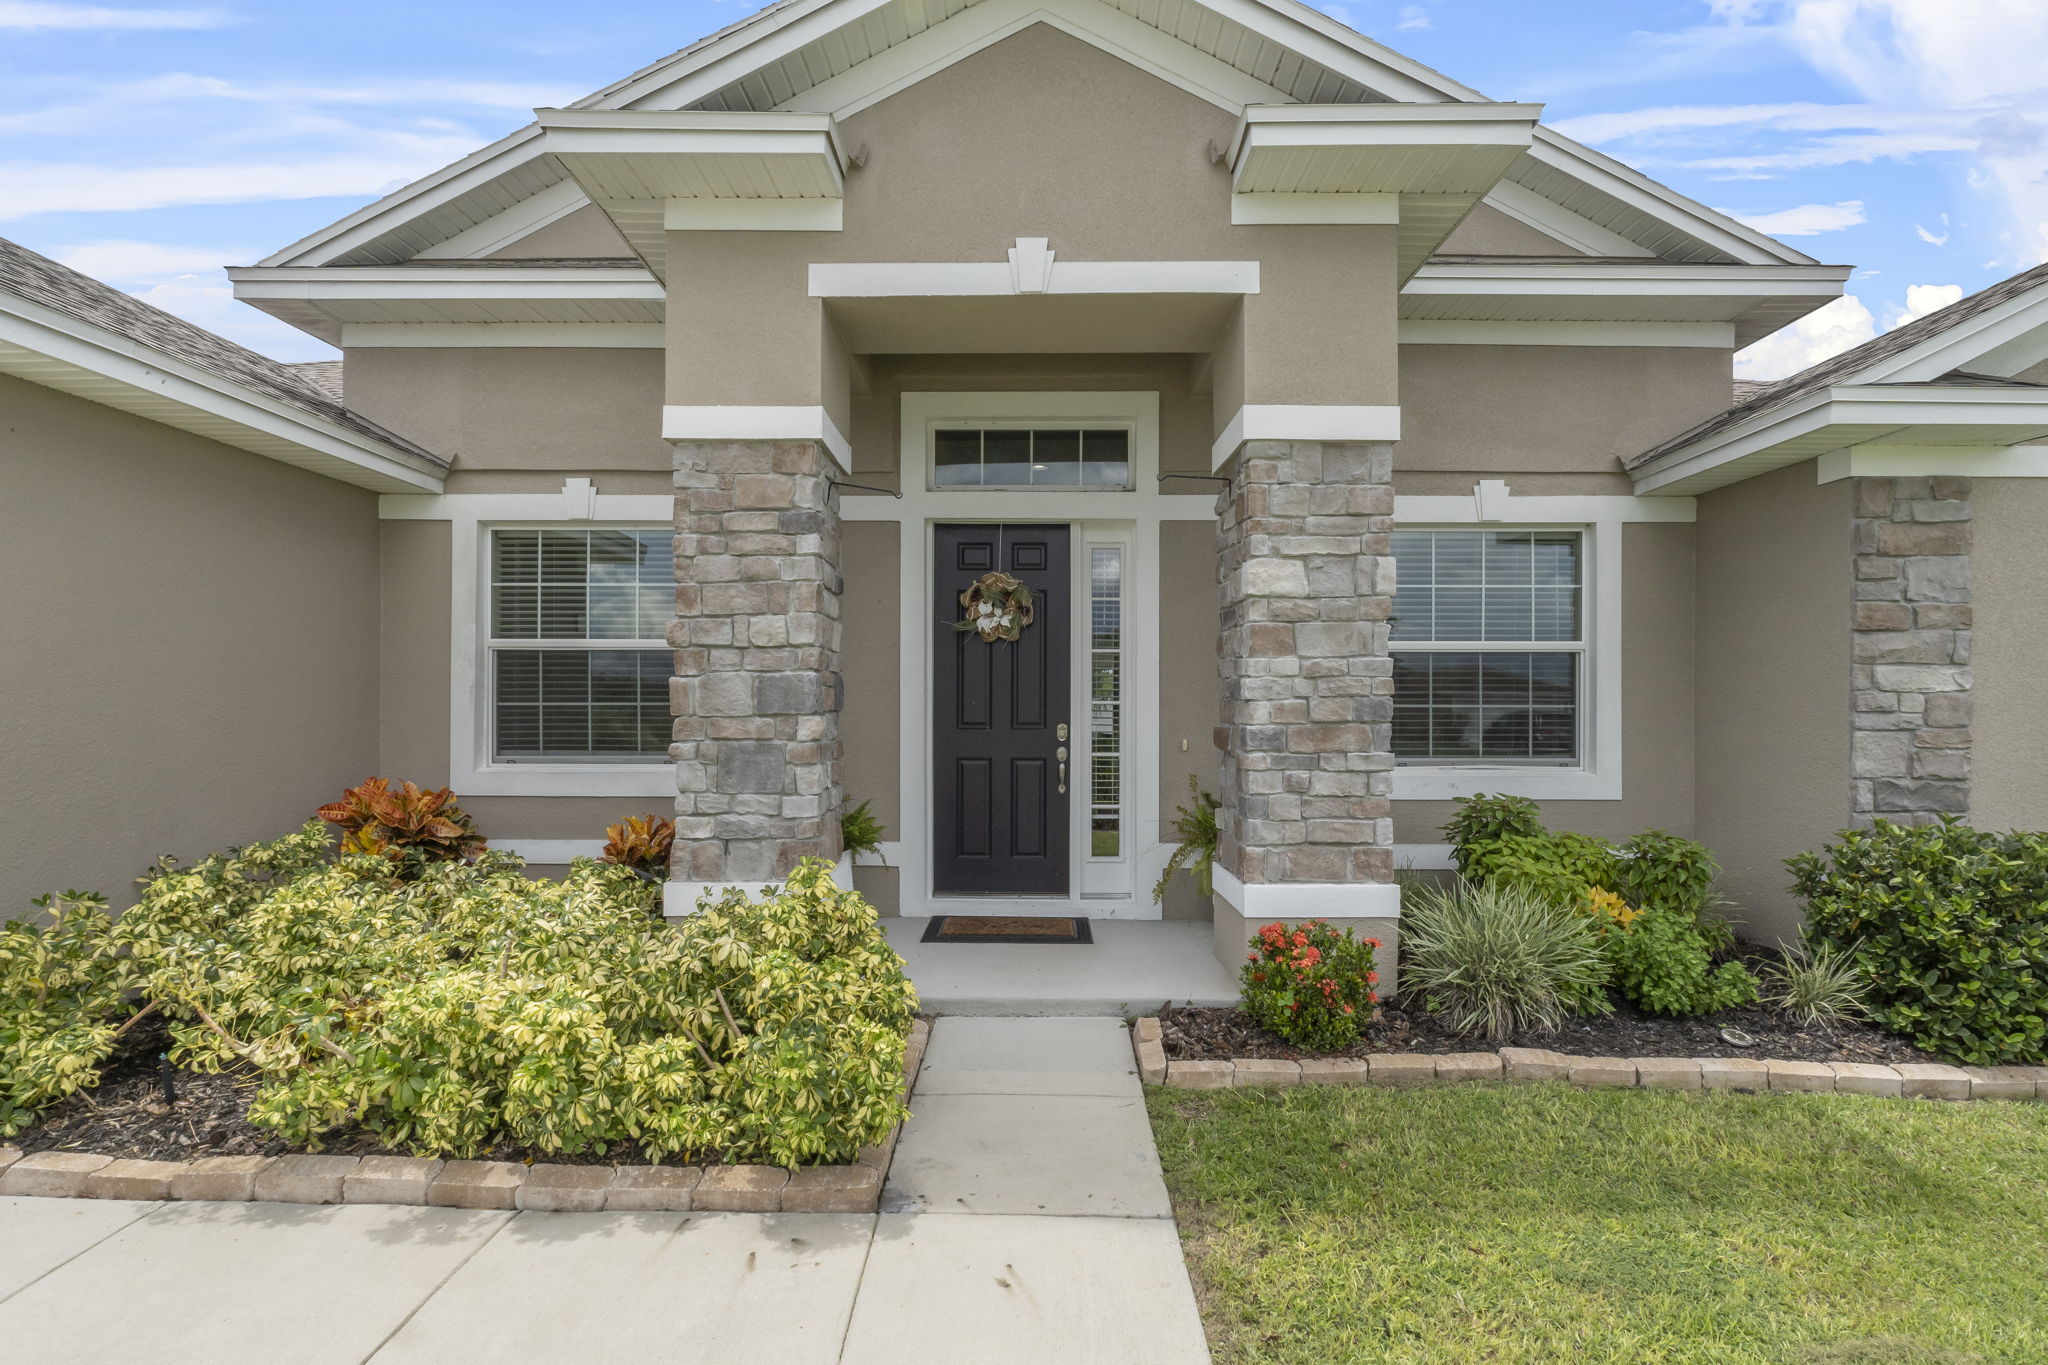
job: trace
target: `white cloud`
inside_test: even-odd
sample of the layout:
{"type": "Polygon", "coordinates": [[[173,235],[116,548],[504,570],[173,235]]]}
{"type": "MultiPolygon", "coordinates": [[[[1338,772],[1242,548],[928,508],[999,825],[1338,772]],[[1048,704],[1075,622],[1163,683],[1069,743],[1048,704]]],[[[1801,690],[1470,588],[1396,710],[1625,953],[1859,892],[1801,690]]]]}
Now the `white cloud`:
{"type": "Polygon", "coordinates": [[[285,104],[392,106],[450,105],[526,111],[575,99],[582,91],[566,86],[438,79],[376,80],[323,84],[247,81],[184,73],[173,73],[99,88],[96,95],[132,103],[187,99],[214,99],[285,104]]]}
{"type": "Polygon", "coordinates": [[[63,264],[102,281],[120,284],[162,280],[217,270],[224,266],[251,262],[266,253],[248,248],[215,248],[171,245],[131,240],[103,240],[55,248],[48,253],[63,264]]]}
{"type": "Polygon", "coordinates": [[[1433,27],[1432,21],[1426,10],[1421,5],[1407,5],[1401,9],[1396,26],[1397,30],[1419,30],[1433,27]]]}
{"type": "Polygon", "coordinates": [[[398,139],[411,145],[383,155],[361,155],[259,163],[125,167],[81,164],[0,163],[0,222],[40,213],[130,211],[174,206],[371,195],[395,181],[409,182],[475,149],[470,138],[398,139]]]}
{"type": "Polygon", "coordinates": [[[1654,133],[1751,125],[1783,127],[1796,125],[1800,119],[1819,120],[1827,128],[1841,128],[1867,117],[1870,106],[1805,103],[1784,103],[1723,106],[1668,106],[1581,116],[1560,120],[1549,126],[1571,138],[1595,144],[1654,133]]]}
{"type": "Polygon", "coordinates": [[[1941,232],[1937,233],[1922,225],[1915,223],[1915,232],[1922,241],[1938,247],[1945,246],[1951,236],[1950,217],[1946,212],[1940,215],[1941,232]]]}
{"type": "Polygon", "coordinates": [[[1866,305],[1853,295],[1846,295],[1790,325],[1752,344],[1735,356],[1735,378],[1769,381],[1787,376],[1874,338],[1878,332],[1875,319],[1866,305]]]}
{"type": "Polygon", "coordinates": [[[1958,302],[1964,295],[1964,288],[1960,285],[1917,284],[1908,286],[1904,307],[1894,305],[1888,309],[1885,330],[1889,331],[1958,302]]]}
{"type": "Polygon", "coordinates": [[[0,29],[22,31],[59,31],[182,30],[211,29],[235,22],[235,16],[217,9],[131,9],[57,3],[35,0],[0,0],[0,29]]]}
{"type": "Polygon", "coordinates": [[[1840,230],[1859,225],[1866,221],[1863,201],[1846,201],[1830,205],[1812,204],[1761,214],[1740,214],[1724,209],[1718,210],[1757,230],[1773,236],[1802,236],[1840,230]]]}

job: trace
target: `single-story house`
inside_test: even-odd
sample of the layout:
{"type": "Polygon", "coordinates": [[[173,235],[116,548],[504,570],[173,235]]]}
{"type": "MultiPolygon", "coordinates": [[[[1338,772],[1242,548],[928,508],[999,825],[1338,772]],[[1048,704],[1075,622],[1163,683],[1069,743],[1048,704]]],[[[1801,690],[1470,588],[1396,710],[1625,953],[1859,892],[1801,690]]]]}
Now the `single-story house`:
{"type": "Polygon", "coordinates": [[[7,754],[0,888],[10,911],[44,889],[120,890],[150,859],[278,833],[370,773],[453,787],[492,839],[547,867],[596,849],[604,824],[649,809],[677,818],[669,907],[683,914],[705,888],[775,879],[806,854],[841,859],[839,812],[866,800],[890,831],[885,860],[849,873],[886,915],[1042,913],[1209,920],[1227,962],[1256,923],[1321,915],[1394,939],[1400,865],[1441,866],[1453,798],[1483,791],[1536,797],[1553,824],[1617,838],[1653,825],[1708,842],[1753,933],[1786,934],[1797,919],[1780,859],[1870,817],[2048,823],[2048,558],[2048,271],[2031,271],[1787,380],[1738,390],[1734,351],[1837,298],[1848,276],[1542,126],[1539,105],[1497,103],[1291,0],[784,0],[232,274],[239,298],[340,348],[341,362],[289,366],[252,354],[17,247],[0,254],[0,704],[7,754]],[[1190,777],[1222,798],[1215,894],[1151,896],[1190,777]]]}

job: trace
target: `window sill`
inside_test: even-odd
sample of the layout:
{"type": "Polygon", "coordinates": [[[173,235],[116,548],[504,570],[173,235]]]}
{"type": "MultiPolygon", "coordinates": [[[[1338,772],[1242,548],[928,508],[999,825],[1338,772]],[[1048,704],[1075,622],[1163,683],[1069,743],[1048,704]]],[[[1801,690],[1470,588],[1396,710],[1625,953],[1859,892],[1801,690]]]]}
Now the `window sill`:
{"type": "Polygon", "coordinates": [[[1393,774],[1393,800],[1444,800],[1483,794],[1500,794],[1554,800],[1621,800],[1622,793],[1620,775],[1585,769],[1547,769],[1513,766],[1462,765],[1442,767],[1395,767],[1393,774]]]}
{"type": "Polygon", "coordinates": [[[674,766],[669,763],[654,765],[561,765],[525,764],[482,767],[458,776],[455,785],[462,796],[534,796],[663,797],[673,799],[676,793],[674,766]]]}

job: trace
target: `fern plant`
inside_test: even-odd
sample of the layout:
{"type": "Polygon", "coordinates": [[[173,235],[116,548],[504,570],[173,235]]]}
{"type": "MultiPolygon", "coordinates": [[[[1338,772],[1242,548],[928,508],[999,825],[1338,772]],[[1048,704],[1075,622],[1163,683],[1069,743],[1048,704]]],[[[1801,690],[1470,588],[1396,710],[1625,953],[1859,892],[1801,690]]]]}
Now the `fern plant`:
{"type": "Polygon", "coordinates": [[[1190,774],[1191,803],[1179,805],[1173,828],[1178,841],[1151,895],[1155,903],[1163,901],[1170,881],[1175,872],[1185,868],[1193,875],[1199,893],[1205,897],[1212,893],[1214,860],[1219,840],[1219,799],[1201,788],[1196,778],[1190,774]]]}
{"type": "Polygon", "coordinates": [[[840,817],[842,846],[856,863],[864,856],[871,856],[886,866],[886,858],[882,855],[881,846],[887,832],[886,828],[871,811],[871,801],[865,801],[843,812],[840,817]]]}

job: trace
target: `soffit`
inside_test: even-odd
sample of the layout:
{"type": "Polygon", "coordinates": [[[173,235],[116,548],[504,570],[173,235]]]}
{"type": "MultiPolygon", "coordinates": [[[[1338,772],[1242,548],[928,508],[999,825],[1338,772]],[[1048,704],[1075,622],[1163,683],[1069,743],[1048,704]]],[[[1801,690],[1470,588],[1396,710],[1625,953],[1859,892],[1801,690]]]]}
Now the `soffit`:
{"type": "Polygon", "coordinates": [[[373,267],[239,267],[228,271],[238,298],[310,334],[339,346],[344,324],[477,323],[660,323],[664,318],[665,289],[639,261],[602,263],[550,262],[436,263],[373,267]]]}

